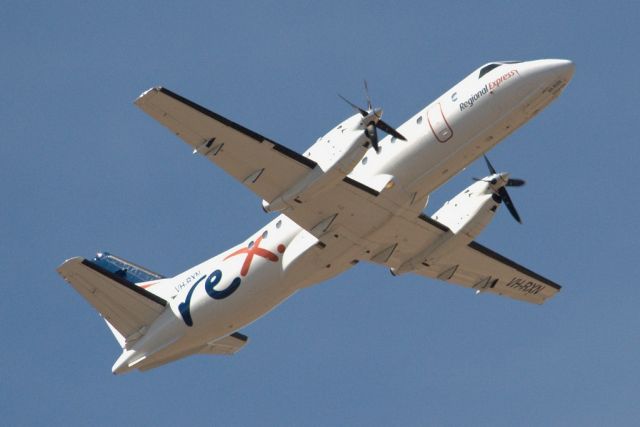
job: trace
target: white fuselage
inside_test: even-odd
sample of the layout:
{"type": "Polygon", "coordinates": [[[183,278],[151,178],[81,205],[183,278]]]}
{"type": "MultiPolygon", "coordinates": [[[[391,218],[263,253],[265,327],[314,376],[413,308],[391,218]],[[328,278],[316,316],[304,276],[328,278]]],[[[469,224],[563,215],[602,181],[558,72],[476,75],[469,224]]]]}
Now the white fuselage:
{"type": "MultiPolygon", "coordinates": [[[[173,278],[163,280],[147,289],[170,301],[168,309],[153,323],[143,337],[125,350],[113,367],[114,373],[160,364],[199,352],[203,346],[228,335],[259,318],[298,290],[327,279],[351,266],[351,258],[346,259],[343,250],[319,260],[313,250],[319,243],[315,237],[288,218],[285,214],[281,214],[239,245],[196,266],[173,278]],[[343,267],[328,272],[318,265],[333,262],[343,267]]],[[[430,193],[531,118],[558,96],[573,74],[573,63],[562,60],[540,60],[518,63],[502,63],[479,78],[481,67],[397,128],[407,141],[386,137],[380,141],[381,152],[377,153],[372,149],[359,154],[356,161],[349,159],[350,177],[375,189],[392,181],[396,189],[391,196],[401,210],[407,206],[409,200],[423,200],[420,211],[430,193]]],[[[342,125],[354,121],[352,116],[303,153],[321,165],[324,160],[317,148],[323,139],[330,139],[339,150],[342,125]]],[[[281,199],[278,204],[285,207],[287,201],[281,199]]],[[[314,194],[312,189],[307,191],[308,198],[314,194]]]]}

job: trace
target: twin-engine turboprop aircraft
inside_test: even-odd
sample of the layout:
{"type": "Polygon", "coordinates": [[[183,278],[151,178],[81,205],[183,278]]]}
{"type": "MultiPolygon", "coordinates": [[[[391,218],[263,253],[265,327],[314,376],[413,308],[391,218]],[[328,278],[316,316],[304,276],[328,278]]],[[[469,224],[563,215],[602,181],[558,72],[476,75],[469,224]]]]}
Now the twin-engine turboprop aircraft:
{"type": "Polygon", "coordinates": [[[363,260],[388,266],[393,275],[411,273],[523,301],[541,304],[559,292],[560,286],[474,241],[503,201],[516,220],[521,220],[505,188],[525,183],[496,171],[487,159],[490,173],[450,200],[430,218],[423,213],[430,193],[534,116],[559,95],[574,73],[574,65],[568,60],[539,60],[524,62],[495,62],[482,66],[396,129],[381,120],[382,110],[373,108],[369,100],[367,110],[351,104],[357,111],[300,154],[159,86],[147,90],[134,103],[189,144],[194,152],[211,160],[263,199],[263,210],[280,214],[240,244],[176,276],[165,277],[105,252],[90,260],[78,257],[65,261],[57,270],[104,318],[124,351],[111,370],[117,374],[136,369],[147,370],[193,354],[231,354],[243,347],[248,338],[237,330],[262,316],[295,292],[341,273],[363,260]],[[378,129],[389,135],[379,141],[378,129]]]}

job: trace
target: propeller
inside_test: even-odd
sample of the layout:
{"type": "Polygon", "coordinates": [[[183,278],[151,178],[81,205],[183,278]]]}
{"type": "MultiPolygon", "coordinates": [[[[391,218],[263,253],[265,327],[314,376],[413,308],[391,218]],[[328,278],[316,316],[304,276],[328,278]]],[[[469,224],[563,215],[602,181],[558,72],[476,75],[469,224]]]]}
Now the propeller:
{"type": "Polygon", "coordinates": [[[503,202],[513,217],[518,223],[522,223],[521,218],[516,209],[506,187],[519,187],[525,184],[524,180],[516,178],[509,178],[505,179],[508,175],[505,173],[498,174],[486,155],[483,155],[488,168],[491,174],[489,177],[481,179],[475,178],[473,179],[477,181],[484,181],[490,183],[495,192],[494,194],[498,202],[503,202]],[[501,183],[497,188],[495,187],[500,181],[501,183]]]}
{"type": "Polygon", "coordinates": [[[367,110],[364,109],[351,102],[341,95],[337,95],[355,110],[359,112],[363,117],[367,117],[373,114],[376,117],[368,123],[365,128],[365,134],[370,141],[377,154],[380,150],[377,129],[379,129],[388,134],[401,140],[406,141],[406,138],[395,129],[381,119],[383,111],[379,108],[373,108],[368,89],[368,85],[366,80],[364,80],[365,95],[367,103],[367,110]]]}

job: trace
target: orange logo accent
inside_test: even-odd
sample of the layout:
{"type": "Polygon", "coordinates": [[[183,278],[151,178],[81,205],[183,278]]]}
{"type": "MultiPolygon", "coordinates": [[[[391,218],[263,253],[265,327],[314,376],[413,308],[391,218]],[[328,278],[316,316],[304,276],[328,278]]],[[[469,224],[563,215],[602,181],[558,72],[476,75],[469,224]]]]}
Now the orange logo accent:
{"type": "MultiPolygon", "coordinates": [[[[245,276],[248,274],[254,255],[256,255],[267,259],[273,262],[277,262],[280,259],[277,255],[270,251],[260,247],[260,244],[263,238],[264,237],[260,236],[256,240],[252,246],[247,248],[243,248],[236,251],[224,258],[226,260],[234,256],[242,254],[247,254],[243,264],[240,272],[241,276],[245,276]]],[[[278,246],[278,250],[280,253],[284,252],[285,247],[282,244],[278,246]]]]}

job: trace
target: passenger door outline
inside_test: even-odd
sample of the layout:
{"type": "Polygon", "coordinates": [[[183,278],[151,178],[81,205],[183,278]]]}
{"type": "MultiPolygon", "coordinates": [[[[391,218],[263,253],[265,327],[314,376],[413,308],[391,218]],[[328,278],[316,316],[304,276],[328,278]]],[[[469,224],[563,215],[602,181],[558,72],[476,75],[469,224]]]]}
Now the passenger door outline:
{"type": "Polygon", "coordinates": [[[451,127],[444,116],[441,104],[438,102],[433,105],[427,112],[427,119],[430,127],[433,133],[437,140],[441,143],[445,143],[453,137],[453,131],[451,127]]]}

